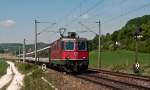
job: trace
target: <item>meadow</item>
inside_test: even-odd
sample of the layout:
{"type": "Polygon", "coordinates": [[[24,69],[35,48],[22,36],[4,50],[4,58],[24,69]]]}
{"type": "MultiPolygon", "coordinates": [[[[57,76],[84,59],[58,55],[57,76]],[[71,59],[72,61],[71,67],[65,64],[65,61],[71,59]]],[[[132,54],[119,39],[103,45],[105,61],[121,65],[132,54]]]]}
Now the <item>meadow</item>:
{"type": "Polygon", "coordinates": [[[7,69],[8,65],[5,61],[1,60],[0,61],[0,77],[4,75],[5,74],[6,74],[7,69]]]}
{"type": "MultiPolygon", "coordinates": [[[[120,69],[124,70],[123,69],[128,71],[132,71],[132,67],[134,63],[135,65],[135,52],[131,51],[123,50],[118,50],[116,51],[105,51],[101,52],[101,66],[103,69],[116,70],[120,69]]],[[[139,53],[137,54],[138,62],[140,65],[140,69],[141,67],[142,71],[146,71],[150,72],[150,54],[148,53],[139,53]]],[[[89,62],[89,67],[96,68],[97,68],[98,64],[98,55],[97,51],[91,51],[89,57],[90,55],[89,59],[90,57],[89,62]]]]}

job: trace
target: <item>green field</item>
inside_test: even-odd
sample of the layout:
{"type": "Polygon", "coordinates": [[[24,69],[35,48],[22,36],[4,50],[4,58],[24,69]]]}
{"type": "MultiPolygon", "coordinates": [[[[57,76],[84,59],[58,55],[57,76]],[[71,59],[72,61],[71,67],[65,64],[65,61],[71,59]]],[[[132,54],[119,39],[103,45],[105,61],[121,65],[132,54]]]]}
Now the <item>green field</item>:
{"type": "Polygon", "coordinates": [[[0,61],[0,77],[5,74],[6,74],[7,69],[8,65],[5,61],[1,60],[0,61]]]}
{"type": "MultiPolygon", "coordinates": [[[[132,66],[135,62],[135,53],[131,51],[123,50],[119,50],[115,51],[107,51],[101,52],[101,62],[102,68],[109,69],[109,68],[113,69],[115,68],[119,68],[126,69],[124,68],[132,69],[132,66]]],[[[149,70],[150,66],[150,54],[146,53],[138,53],[138,61],[141,67],[145,69],[146,70],[145,68],[148,68],[149,70]]],[[[96,51],[92,51],[91,53],[90,51],[89,67],[97,68],[98,61],[97,56],[98,55],[96,51]]]]}
{"type": "MultiPolygon", "coordinates": [[[[109,51],[101,52],[101,55],[102,65],[106,65],[119,64],[124,64],[128,63],[129,64],[133,64],[135,61],[135,53],[131,51],[123,50],[119,50],[117,51],[109,51]]],[[[150,54],[142,53],[138,53],[138,59],[139,63],[143,64],[147,64],[150,63],[150,54]]],[[[96,51],[92,51],[91,53],[90,51],[90,65],[96,65],[97,63],[97,55],[98,55],[96,51]]]]}

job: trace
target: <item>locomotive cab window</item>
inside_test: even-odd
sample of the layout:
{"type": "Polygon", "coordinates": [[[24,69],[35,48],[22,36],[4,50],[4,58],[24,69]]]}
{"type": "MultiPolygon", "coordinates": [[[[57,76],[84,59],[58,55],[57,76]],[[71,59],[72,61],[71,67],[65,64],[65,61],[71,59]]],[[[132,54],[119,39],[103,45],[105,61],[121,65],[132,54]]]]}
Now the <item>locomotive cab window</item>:
{"type": "Polygon", "coordinates": [[[85,41],[79,41],[78,44],[78,50],[87,50],[87,42],[85,41]]]}
{"type": "Polygon", "coordinates": [[[64,50],[74,50],[74,42],[68,41],[66,42],[64,42],[64,50]]]}

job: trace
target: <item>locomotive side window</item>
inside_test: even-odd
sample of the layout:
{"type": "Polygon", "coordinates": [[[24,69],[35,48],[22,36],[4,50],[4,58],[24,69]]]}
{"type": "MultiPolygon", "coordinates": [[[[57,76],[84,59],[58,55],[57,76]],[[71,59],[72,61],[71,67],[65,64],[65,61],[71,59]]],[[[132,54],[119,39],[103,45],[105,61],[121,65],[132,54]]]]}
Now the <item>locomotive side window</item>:
{"type": "Polygon", "coordinates": [[[78,44],[78,50],[87,50],[87,42],[85,41],[79,41],[78,44]]]}
{"type": "Polygon", "coordinates": [[[64,50],[74,50],[74,42],[68,41],[69,42],[64,42],[64,50]]]}

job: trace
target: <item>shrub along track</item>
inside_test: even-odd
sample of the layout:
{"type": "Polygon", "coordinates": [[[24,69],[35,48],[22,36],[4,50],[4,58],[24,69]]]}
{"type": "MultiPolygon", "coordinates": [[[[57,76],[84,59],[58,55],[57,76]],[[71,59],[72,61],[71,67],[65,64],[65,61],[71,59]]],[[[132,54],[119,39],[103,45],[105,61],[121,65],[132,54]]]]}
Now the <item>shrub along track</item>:
{"type": "Polygon", "coordinates": [[[116,90],[116,89],[119,90],[150,90],[150,77],[144,76],[138,76],[136,75],[123,73],[115,72],[108,71],[102,70],[88,69],[90,70],[85,73],[78,75],[73,75],[74,77],[86,80],[87,81],[89,81],[96,84],[103,85],[116,90]]]}
{"type": "Polygon", "coordinates": [[[0,59],[0,79],[1,77],[2,76],[7,73],[7,67],[10,66],[6,63],[8,62],[6,62],[2,59],[0,59]]]}

